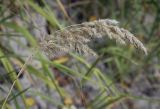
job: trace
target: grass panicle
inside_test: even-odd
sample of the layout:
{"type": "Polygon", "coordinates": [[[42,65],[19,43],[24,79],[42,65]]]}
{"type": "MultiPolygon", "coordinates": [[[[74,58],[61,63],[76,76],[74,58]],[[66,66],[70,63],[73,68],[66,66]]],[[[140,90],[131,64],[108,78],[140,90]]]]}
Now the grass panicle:
{"type": "Polygon", "coordinates": [[[147,54],[147,51],[143,44],[131,33],[127,30],[123,28],[118,27],[118,21],[114,20],[106,19],[101,19],[103,20],[98,20],[90,22],[85,22],[81,24],[72,25],[60,30],[56,31],[51,35],[50,35],[43,40],[40,44],[40,45],[44,51],[48,54],[55,54],[59,51],[67,52],[71,51],[75,51],[80,54],[87,55],[89,54],[96,55],[96,54],[93,50],[89,48],[87,44],[91,41],[96,38],[103,38],[107,37],[110,39],[112,39],[121,44],[131,44],[135,46],[137,48],[141,50],[146,54],[147,54]]]}

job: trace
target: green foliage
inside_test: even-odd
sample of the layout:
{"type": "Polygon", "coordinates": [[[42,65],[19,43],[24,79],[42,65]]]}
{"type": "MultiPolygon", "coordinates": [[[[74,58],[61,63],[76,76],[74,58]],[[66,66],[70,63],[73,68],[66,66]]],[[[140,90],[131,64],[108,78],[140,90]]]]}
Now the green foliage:
{"type": "MultiPolygon", "coordinates": [[[[15,32],[11,33],[5,33],[0,30],[0,40],[5,37],[7,40],[11,40],[11,37],[15,37],[16,33],[21,35],[28,41],[31,46],[24,47],[32,52],[33,57],[39,61],[43,68],[38,69],[34,66],[30,64],[26,66],[25,71],[29,72],[29,74],[37,78],[51,90],[57,92],[62,102],[58,102],[49,96],[43,93],[30,91],[29,88],[23,89],[19,80],[16,81],[16,86],[9,97],[7,101],[6,108],[10,109],[9,102],[14,101],[16,109],[20,109],[17,99],[19,96],[22,99],[26,109],[29,108],[25,102],[27,92],[31,92],[33,96],[40,96],[43,100],[48,102],[56,106],[65,106],[64,99],[71,96],[64,88],[59,85],[54,74],[52,68],[56,68],[63,74],[75,79],[80,78],[80,81],[76,81],[80,88],[79,90],[83,92],[82,87],[86,85],[87,82],[91,82],[93,84],[98,86],[99,90],[97,94],[93,95],[94,99],[86,103],[86,108],[90,109],[103,109],[107,107],[113,106],[114,104],[127,98],[138,100],[152,101],[155,103],[159,103],[160,101],[159,99],[151,99],[146,97],[136,96],[129,94],[125,94],[118,90],[117,86],[117,81],[120,82],[119,84],[123,83],[126,77],[132,73],[137,74],[142,73],[142,69],[147,69],[146,66],[153,63],[153,58],[160,60],[160,42],[157,33],[159,27],[160,21],[160,15],[159,10],[160,8],[156,0],[141,1],[137,0],[124,0],[124,4],[123,2],[119,10],[115,5],[115,1],[104,0],[100,0],[101,7],[107,4],[109,12],[108,16],[111,18],[121,19],[118,21],[122,21],[122,25],[126,28],[133,28],[132,31],[136,31],[137,34],[144,35],[142,40],[148,45],[146,45],[150,52],[148,56],[144,57],[135,52],[132,47],[128,48],[117,46],[116,47],[111,43],[106,47],[97,48],[96,50],[99,54],[103,54],[92,63],[87,62],[83,57],[76,55],[72,53],[68,54],[81,65],[76,67],[80,69],[78,71],[67,66],[53,61],[48,59],[43,55],[39,49],[38,41],[34,37],[30,32],[28,28],[24,26],[23,27],[17,24],[10,21],[8,21],[16,15],[12,14],[4,17],[4,11],[7,11],[7,7],[0,4],[0,26],[3,26],[3,28],[11,29],[15,32]],[[147,9],[144,9],[146,5],[151,8],[156,16],[154,20],[153,24],[146,27],[142,21],[143,13],[145,13],[147,9]],[[107,65],[108,71],[101,71],[97,66],[97,64],[102,61],[107,65]],[[82,65],[86,69],[84,70],[81,69],[82,65]],[[16,94],[13,92],[18,92],[16,94]]],[[[51,29],[58,27],[60,30],[63,27],[58,20],[53,10],[45,2],[45,7],[41,7],[31,0],[21,0],[19,3],[23,13],[25,13],[24,7],[25,3],[41,15],[52,25],[51,29]]],[[[0,61],[7,72],[6,73],[9,77],[12,83],[16,79],[17,75],[13,66],[10,60],[11,58],[15,58],[23,64],[25,63],[25,60],[11,49],[5,48],[0,42],[0,61]],[[8,53],[13,53],[10,55],[6,54],[8,53]]],[[[0,102],[0,107],[4,102],[4,98],[0,102]]],[[[160,69],[160,65],[156,65],[156,68],[160,69]]],[[[22,14],[22,17],[25,18],[25,14],[22,14]]]]}

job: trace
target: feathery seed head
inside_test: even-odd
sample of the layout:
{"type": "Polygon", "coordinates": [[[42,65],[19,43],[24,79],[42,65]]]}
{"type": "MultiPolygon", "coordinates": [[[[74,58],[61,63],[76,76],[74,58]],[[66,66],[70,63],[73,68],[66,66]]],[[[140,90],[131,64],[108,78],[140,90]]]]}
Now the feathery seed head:
{"type": "Polygon", "coordinates": [[[131,44],[135,46],[137,48],[141,50],[146,54],[147,54],[147,51],[143,44],[131,33],[127,30],[123,28],[117,27],[118,23],[116,20],[106,19],[101,19],[103,20],[98,20],[90,22],[85,22],[81,24],[73,25],[66,27],[62,30],[55,31],[52,35],[48,36],[45,40],[40,43],[41,48],[48,54],[51,55],[49,54],[53,55],[60,51],[64,52],[75,51],[80,54],[88,55],[89,54],[96,55],[96,53],[91,49],[87,46],[88,42],[92,41],[92,39],[97,38],[105,38],[105,36],[109,38],[110,39],[112,39],[121,44],[131,44]]]}

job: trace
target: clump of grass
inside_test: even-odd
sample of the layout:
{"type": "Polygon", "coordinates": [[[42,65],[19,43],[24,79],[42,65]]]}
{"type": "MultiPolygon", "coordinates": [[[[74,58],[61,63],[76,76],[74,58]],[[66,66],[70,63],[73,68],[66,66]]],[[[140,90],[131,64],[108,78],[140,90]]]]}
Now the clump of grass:
{"type": "Polygon", "coordinates": [[[72,25],[60,30],[56,31],[51,35],[45,38],[40,44],[41,48],[48,54],[55,54],[59,51],[67,52],[71,51],[75,51],[79,53],[80,54],[87,55],[89,54],[96,55],[96,54],[93,50],[89,48],[87,44],[91,41],[96,38],[106,38],[112,39],[121,44],[131,44],[135,46],[137,48],[141,50],[146,54],[147,54],[147,51],[143,44],[131,33],[127,30],[123,28],[118,27],[118,22],[115,20],[105,19],[101,19],[103,20],[98,20],[90,22],[85,22],[81,24],[72,25]]]}

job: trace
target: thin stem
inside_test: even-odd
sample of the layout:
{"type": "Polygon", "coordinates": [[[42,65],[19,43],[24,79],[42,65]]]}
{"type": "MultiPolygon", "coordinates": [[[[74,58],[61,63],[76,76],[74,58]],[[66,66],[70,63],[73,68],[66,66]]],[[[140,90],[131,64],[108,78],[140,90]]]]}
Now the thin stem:
{"type": "Polygon", "coordinates": [[[18,74],[11,87],[2,105],[1,109],[4,109],[4,107],[12,91],[14,87],[16,82],[17,82],[18,78],[20,77],[24,70],[26,65],[27,65],[27,64],[31,59],[33,55],[30,55],[25,62],[22,67],[18,74]]]}
{"type": "MultiPolygon", "coordinates": [[[[84,77],[88,77],[94,68],[103,56],[105,54],[101,54],[96,60],[85,74],[84,77]]],[[[82,79],[81,81],[82,85],[85,81],[85,79],[82,79]]]]}

